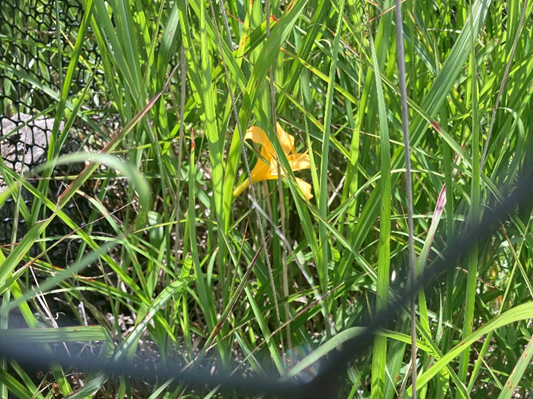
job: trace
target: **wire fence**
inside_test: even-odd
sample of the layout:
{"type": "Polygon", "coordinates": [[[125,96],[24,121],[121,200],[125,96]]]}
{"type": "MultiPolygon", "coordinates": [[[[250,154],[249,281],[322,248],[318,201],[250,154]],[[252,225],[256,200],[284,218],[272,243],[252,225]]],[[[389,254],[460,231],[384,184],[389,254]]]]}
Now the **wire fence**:
{"type": "MultiPolygon", "coordinates": [[[[72,49],[80,24],[79,16],[83,14],[83,3],[79,0],[31,0],[25,1],[7,0],[0,2],[0,121],[0,155],[6,166],[19,174],[30,171],[46,160],[49,147],[54,129],[55,113],[62,87],[63,81],[71,60],[72,49]]],[[[86,89],[94,95],[87,103],[98,109],[98,96],[105,102],[105,97],[96,83],[102,76],[98,70],[90,70],[89,65],[98,65],[100,58],[89,27],[83,49],[83,56],[86,62],[77,62],[68,96],[74,97],[86,89]]],[[[17,214],[15,201],[10,197],[0,209],[0,245],[8,245],[18,241],[26,234],[28,221],[17,214]]],[[[73,129],[69,130],[66,142],[59,150],[61,155],[79,150],[86,142],[90,131],[85,123],[78,118],[73,129]]],[[[78,254],[78,243],[59,243],[55,241],[49,243],[53,247],[48,256],[52,263],[62,267],[68,265],[78,254]]],[[[58,197],[64,188],[62,182],[65,176],[79,173],[84,165],[76,164],[56,167],[53,172],[53,178],[49,185],[49,191],[58,197]]],[[[77,198],[64,209],[76,223],[84,223],[91,215],[90,204],[83,198],[77,198]]],[[[50,236],[63,236],[70,231],[63,222],[57,220],[51,225],[50,236]]],[[[24,187],[20,193],[27,207],[31,207],[33,198],[24,187]]],[[[56,127],[58,136],[65,126],[63,121],[56,127]]],[[[41,218],[47,218],[49,210],[43,208],[41,218]]],[[[5,187],[5,183],[0,175],[0,193],[5,187]]],[[[39,180],[30,178],[29,182],[35,187],[39,180]]]]}
{"type": "MultiPolygon", "coordinates": [[[[23,2],[10,0],[0,2],[0,33],[2,37],[2,45],[0,49],[0,62],[4,65],[0,70],[0,139],[10,133],[12,129],[9,122],[16,125],[25,124],[34,136],[28,136],[27,145],[32,146],[34,141],[40,143],[43,131],[50,133],[53,126],[46,124],[43,129],[42,117],[32,121],[27,115],[45,114],[53,111],[70,58],[70,45],[78,30],[83,9],[81,2],[77,0],[64,0],[58,1],[34,0],[23,2]]],[[[89,83],[92,72],[81,62],[76,69],[70,91],[76,94],[89,83]]],[[[95,47],[89,47],[91,42],[87,41],[83,50],[85,58],[98,61],[99,57],[95,47]]],[[[31,159],[33,163],[39,159],[31,159]]],[[[20,153],[16,157],[23,157],[20,153]]]]}

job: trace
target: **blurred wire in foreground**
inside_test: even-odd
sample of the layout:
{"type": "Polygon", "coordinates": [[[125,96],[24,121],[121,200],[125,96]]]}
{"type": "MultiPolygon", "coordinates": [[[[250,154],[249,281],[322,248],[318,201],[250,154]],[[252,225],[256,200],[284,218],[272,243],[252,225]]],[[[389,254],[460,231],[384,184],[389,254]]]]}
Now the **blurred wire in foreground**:
{"type": "Polygon", "coordinates": [[[361,333],[343,343],[341,348],[331,351],[328,358],[315,367],[316,372],[312,378],[283,379],[272,374],[268,377],[231,375],[222,371],[212,375],[200,370],[180,371],[179,366],[167,367],[160,365],[148,365],[144,362],[107,361],[88,355],[72,357],[65,352],[47,352],[41,349],[37,345],[29,346],[20,339],[8,338],[0,332],[0,357],[17,361],[24,366],[45,367],[52,363],[68,366],[74,366],[117,376],[121,375],[146,379],[173,380],[177,383],[186,383],[200,387],[215,387],[220,385],[221,390],[243,394],[255,393],[291,399],[336,398],[340,383],[340,377],[344,376],[349,362],[358,355],[366,352],[371,345],[374,335],[377,330],[386,326],[400,311],[408,306],[412,297],[423,287],[429,287],[440,274],[449,269],[455,267],[456,263],[468,253],[473,244],[489,236],[509,215],[517,206],[532,199],[533,183],[533,168],[529,164],[529,169],[517,180],[517,184],[505,200],[500,202],[493,197],[487,203],[485,214],[480,224],[474,228],[468,228],[452,242],[448,244],[441,257],[437,258],[423,273],[421,277],[372,319],[358,321],[355,325],[362,326],[361,333]]]}

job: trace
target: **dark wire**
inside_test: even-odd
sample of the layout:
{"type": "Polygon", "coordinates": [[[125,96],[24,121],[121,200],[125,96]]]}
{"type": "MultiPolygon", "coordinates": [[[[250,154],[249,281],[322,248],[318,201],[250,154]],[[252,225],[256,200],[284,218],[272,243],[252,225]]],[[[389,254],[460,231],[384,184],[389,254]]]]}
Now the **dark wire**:
{"type": "Polygon", "coordinates": [[[318,371],[312,379],[306,382],[297,379],[283,380],[273,374],[269,376],[236,376],[222,371],[215,374],[209,374],[202,370],[180,371],[180,367],[166,367],[159,365],[146,366],[151,362],[130,363],[126,361],[104,360],[86,355],[74,357],[58,352],[48,352],[15,339],[3,339],[0,330],[0,357],[13,360],[26,366],[37,367],[45,367],[52,363],[103,372],[110,375],[121,375],[146,379],[156,378],[160,380],[174,379],[175,383],[185,383],[200,387],[213,387],[220,386],[221,390],[244,393],[260,393],[270,396],[295,399],[337,398],[340,385],[340,377],[345,375],[349,362],[354,360],[358,355],[365,354],[372,344],[375,332],[384,327],[403,309],[407,307],[412,299],[422,287],[428,288],[443,271],[453,268],[466,255],[476,242],[488,237],[513,211],[519,205],[531,199],[533,187],[533,170],[530,166],[512,192],[501,204],[494,198],[489,202],[480,224],[476,227],[468,228],[443,251],[442,256],[436,259],[422,274],[413,285],[409,285],[400,295],[374,317],[355,324],[365,326],[360,335],[342,343],[342,350],[330,351],[329,358],[318,365],[318,371]]]}

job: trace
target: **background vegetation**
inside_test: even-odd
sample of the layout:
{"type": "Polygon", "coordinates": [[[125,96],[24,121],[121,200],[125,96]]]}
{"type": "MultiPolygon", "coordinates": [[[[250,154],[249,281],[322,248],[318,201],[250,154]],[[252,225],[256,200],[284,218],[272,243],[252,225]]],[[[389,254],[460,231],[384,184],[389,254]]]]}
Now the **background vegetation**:
{"type": "MultiPolygon", "coordinates": [[[[50,199],[48,178],[34,184],[0,164],[8,189],[0,194],[0,207],[11,198],[17,205],[16,217],[28,223],[28,233],[1,247],[2,328],[9,328],[8,313],[17,308],[28,326],[26,342],[77,341],[104,358],[127,359],[140,358],[192,367],[200,363],[212,370],[241,368],[258,375],[273,370],[284,376],[303,359],[315,362],[297,378],[311,378],[325,353],[313,350],[357,334],[354,322],[384,306],[407,282],[408,237],[405,167],[393,2],[294,0],[288,1],[85,1],[76,35],[62,38],[62,46],[40,48],[44,58],[66,56],[58,89],[28,77],[28,84],[50,96],[49,108],[30,111],[51,113],[56,119],[47,164],[92,161],[81,173],[65,183],[60,196],[50,199]],[[260,159],[260,147],[243,137],[250,126],[262,127],[272,144],[282,178],[259,182],[234,199],[233,191],[260,159]],[[295,139],[295,152],[309,154],[310,168],[296,174],[312,185],[313,199],[307,200],[299,190],[289,159],[276,136],[276,122],[295,139]],[[58,157],[69,133],[82,125],[90,127],[85,146],[101,154],[58,157]],[[69,267],[57,266],[47,255],[58,240],[79,245],[69,267]],[[81,223],[65,212],[70,201],[82,198],[91,204],[81,223]],[[59,308],[82,327],[57,327],[51,313],[59,308]],[[70,231],[59,238],[46,233],[60,220],[70,231]],[[79,86],[72,82],[82,68],[91,85],[79,86]],[[29,206],[20,198],[21,186],[34,198],[29,206]],[[88,48],[96,48],[98,57],[87,56],[88,48]]],[[[413,175],[415,247],[418,271],[437,256],[451,239],[481,217],[490,194],[502,198],[515,187],[518,171],[533,158],[531,83],[533,71],[532,5],[525,1],[408,1],[403,4],[407,83],[410,118],[410,146],[413,175]]],[[[521,207],[488,241],[475,246],[467,258],[420,295],[417,304],[417,396],[431,398],[522,397],[533,394],[531,317],[533,313],[531,205],[521,207]]],[[[203,392],[162,380],[139,384],[123,378],[110,381],[102,374],[51,367],[52,374],[37,380],[32,372],[5,360],[0,379],[1,394],[22,398],[79,397],[212,397],[218,390],[203,392]]],[[[390,398],[411,396],[410,317],[407,310],[376,337],[375,345],[350,364],[339,398],[390,398]]],[[[24,69],[3,63],[0,68],[24,79],[24,69]]],[[[4,43],[23,43],[22,39],[1,37],[4,43]]],[[[50,167],[43,166],[41,177],[52,177],[50,167]]]]}

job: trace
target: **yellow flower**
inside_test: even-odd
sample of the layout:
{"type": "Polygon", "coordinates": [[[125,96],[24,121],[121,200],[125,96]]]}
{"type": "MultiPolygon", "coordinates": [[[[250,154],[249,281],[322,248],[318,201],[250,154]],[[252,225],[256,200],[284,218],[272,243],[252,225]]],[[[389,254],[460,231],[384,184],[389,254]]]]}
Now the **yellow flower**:
{"type": "MultiPolygon", "coordinates": [[[[246,131],[245,139],[250,139],[254,142],[261,145],[261,152],[256,164],[251,173],[252,182],[255,183],[265,180],[278,179],[278,164],[273,146],[266,134],[261,128],[254,126],[246,131]]],[[[279,123],[277,123],[277,135],[284,152],[287,158],[292,171],[296,171],[310,168],[310,163],[308,154],[295,153],[294,137],[283,130],[279,123]]],[[[297,183],[307,199],[308,200],[312,198],[311,189],[311,185],[303,180],[296,178],[297,183]]],[[[235,197],[241,194],[250,184],[250,179],[246,178],[243,183],[236,188],[233,193],[235,197]]]]}

